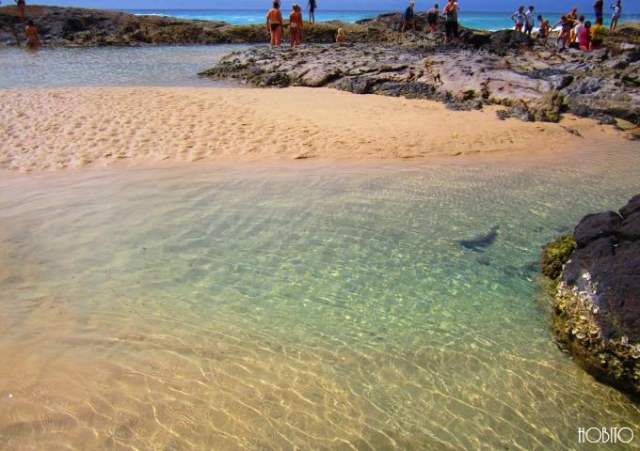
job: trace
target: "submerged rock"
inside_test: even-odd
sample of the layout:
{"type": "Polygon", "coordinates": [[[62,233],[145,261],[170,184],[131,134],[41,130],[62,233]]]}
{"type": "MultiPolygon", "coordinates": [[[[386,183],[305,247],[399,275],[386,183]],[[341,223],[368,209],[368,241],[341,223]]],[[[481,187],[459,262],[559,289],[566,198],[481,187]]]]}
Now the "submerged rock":
{"type": "MultiPolygon", "coordinates": [[[[586,370],[600,381],[607,383],[635,396],[640,396],[640,195],[636,195],[618,212],[606,212],[587,216],[581,220],[575,230],[576,249],[572,253],[562,272],[553,310],[554,332],[557,338],[586,370]]],[[[557,264],[552,265],[554,275],[557,264]]]]}

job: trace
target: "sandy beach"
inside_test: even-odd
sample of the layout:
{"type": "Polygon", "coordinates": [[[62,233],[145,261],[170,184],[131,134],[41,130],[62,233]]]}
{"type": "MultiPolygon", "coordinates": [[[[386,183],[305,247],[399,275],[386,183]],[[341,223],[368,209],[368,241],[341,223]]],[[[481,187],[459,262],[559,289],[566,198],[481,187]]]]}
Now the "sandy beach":
{"type": "Polygon", "coordinates": [[[552,152],[574,148],[592,137],[622,138],[623,134],[610,126],[601,126],[590,120],[567,116],[560,124],[544,123],[526,123],[515,119],[499,120],[495,114],[499,107],[487,107],[482,111],[459,112],[447,110],[444,105],[429,101],[367,95],[361,96],[329,89],[291,88],[281,89],[127,88],[74,88],[60,89],[1,90],[0,95],[3,111],[0,127],[3,140],[0,146],[0,169],[14,171],[32,171],[165,161],[253,161],[283,159],[306,159],[351,160],[456,156],[470,154],[552,152]]]}

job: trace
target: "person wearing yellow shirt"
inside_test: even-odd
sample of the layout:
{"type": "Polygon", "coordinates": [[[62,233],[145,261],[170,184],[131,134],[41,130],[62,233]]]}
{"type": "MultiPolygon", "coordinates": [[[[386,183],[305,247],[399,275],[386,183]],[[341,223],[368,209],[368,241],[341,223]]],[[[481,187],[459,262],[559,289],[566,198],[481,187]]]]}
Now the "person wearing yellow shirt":
{"type": "Polygon", "coordinates": [[[603,25],[603,21],[601,17],[596,19],[595,24],[591,28],[590,32],[591,36],[590,50],[599,49],[603,47],[605,36],[606,38],[607,30],[603,25]]]}

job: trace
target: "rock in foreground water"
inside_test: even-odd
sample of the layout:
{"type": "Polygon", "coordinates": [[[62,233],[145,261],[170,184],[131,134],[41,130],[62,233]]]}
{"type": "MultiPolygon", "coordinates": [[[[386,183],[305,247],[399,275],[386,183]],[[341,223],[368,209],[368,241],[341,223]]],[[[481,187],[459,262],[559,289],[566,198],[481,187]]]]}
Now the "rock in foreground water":
{"type": "Polygon", "coordinates": [[[553,310],[555,335],[585,369],[599,380],[612,385],[635,396],[640,396],[640,194],[617,212],[611,211],[585,216],[575,229],[575,242],[577,246],[562,272],[553,310]]]}

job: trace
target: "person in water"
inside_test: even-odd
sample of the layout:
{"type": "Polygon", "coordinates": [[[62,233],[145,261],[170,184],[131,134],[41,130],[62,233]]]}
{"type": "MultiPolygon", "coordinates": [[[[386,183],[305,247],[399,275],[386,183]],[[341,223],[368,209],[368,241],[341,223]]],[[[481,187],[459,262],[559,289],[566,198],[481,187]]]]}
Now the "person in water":
{"type": "Polygon", "coordinates": [[[281,14],[279,1],[274,1],[272,9],[269,10],[266,17],[266,21],[267,29],[270,34],[271,39],[270,42],[271,46],[280,46],[283,32],[283,19],[281,14]]]}
{"type": "Polygon", "coordinates": [[[34,24],[32,20],[28,20],[26,27],[25,25],[26,45],[27,49],[32,50],[38,50],[42,45],[40,37],[37,29],[34,24]]]}
{"type": "Polygon", "coordinates": [[[302,37],[303,29],[303,19],[301,9],[299,5],[294,3],[292,6],[293,11],[290,13],[289,20],[289,27],[292,47],[300,45],[302,37]]]}

